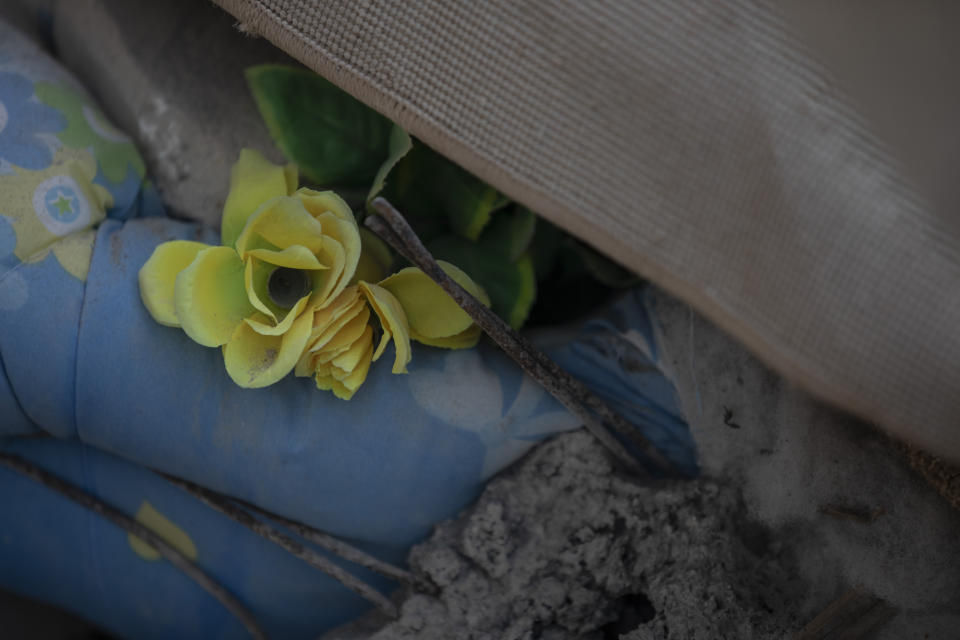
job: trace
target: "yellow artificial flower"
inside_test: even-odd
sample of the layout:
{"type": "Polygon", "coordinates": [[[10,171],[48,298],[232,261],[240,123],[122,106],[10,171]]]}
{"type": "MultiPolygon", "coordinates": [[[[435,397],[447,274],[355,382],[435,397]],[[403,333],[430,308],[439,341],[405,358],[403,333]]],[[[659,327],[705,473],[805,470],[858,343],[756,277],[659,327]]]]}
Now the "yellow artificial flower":
{"type": "MultiPolygon", "coordinates": [[[[362,234],[347,204],[333,192],[296,189],[296,168],[275,166],[257,152],[244,149],[233,169],[222,222],[221,247],[180,240],[160,244],[138,274],[143,303],[158,324],[182,328],[193,340],[204,346],[222,347],[226,371],[239,386],[253,388],[273,384],[294,369],[299,376],[314,376],[319,389],[330,390],[339,398],[350,399],[365,380],[371,363],[380,358],[391,340],[396,348],[392,373],[404,373],[411,358],[410,339],[453,349],[474,346],[480,331],[450,297],[418,269],[406,268],[374,285],[366,279],[381,279],[390,263],[390,253],[377,237],[362,234]],[[374,315],[379,324],[380,342],[374,347],[374,315]]],[[[483,291],[455,266],[444,264],[445,271],[488,304],[483,291]]]]}
{"type": "MultiPolygon", "coordinates": [[[[392,373],[406,373],[406,365],[411,359],[410,338],[428,345],[456,349],[474,347],[480,336],[480,329],[443,289],[417,268],[410,266],[376,284],[363,281],[344,290],[336,300],[315,312],[312,331],[305,350],[294,371],[299,376],[315,376],[318,388],[332,391],[339,398],[349,400],[364,381],[371,363],[381,356],[390,340],[394,341],[396,353],[392,373]],[[371,307],[378,318],[382,334],[378,345],[374,348],[374,332],[369,323],[371,307]]],[[[490,301],[485,292],[463,272],[452,264],[438,261],[444,271],[487,305],[490,301]]]]}
{"type": "Polygon", "coordinates": [[[296,188],[295,168],[275,166],[254,150],[243,150],[233,170],[222,223],[222,247],[182,240],[161,244],[140,271],[140,290],[145,306],[160,324],[179,326],[197,343],[211,347],[222,346],[226,370],[236,383],[245,387],[263,387],[278,381],[293,369],[310,336],[313,312],[338,296],[352,279],[359,259],[361,244],[358,228],[349,207],[337,194],[296,188]]]}

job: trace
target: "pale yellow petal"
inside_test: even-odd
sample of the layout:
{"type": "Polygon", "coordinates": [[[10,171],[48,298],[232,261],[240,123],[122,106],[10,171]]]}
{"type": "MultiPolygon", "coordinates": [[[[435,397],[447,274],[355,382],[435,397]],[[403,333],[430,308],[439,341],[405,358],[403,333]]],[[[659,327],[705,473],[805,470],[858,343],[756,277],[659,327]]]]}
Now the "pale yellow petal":
{"type": "Polygon", "coordinates": [[[228,342],[246,317],[255,311],[248,298],[244,282],[244,264],[232,248],[219,246],[206,248],[198,252],[191,264],[177,275],[174,290],[175,311],[181,325],[189,337],[205,346],[219,346],[228,342]]]}
{"type": "MultiPolygon", "coordinates": [[[[392,293],[400,303],[407,317],[411,333],[428,338],[439,338],[452,336],[461,333],[473,324],[472,318],[437,284],[417,267],[408,267],[383,280],[380,285],[392,293]]],[[[465,273],[454,265],[443,261],[437,261],[442,269],[454,280],[470,293],[481,300],[485,304],[489,304],[489,299],[479,286],[465,273]]]]}
{"type": "Polygon", "coordinates": [[[344,251],[342,245],[332,238],[322,237],[321,248],[317,253],[322,263],[330,266],[327,270],[314,272],[311,276],[313,280],[314,303],[322,307],[327,305],[341,293],[346,287],[347,281],[342,277],[345,263],[344,251]]]}
{"type": "Polygon", "coordinates": [[[311,307],[314,314],[313,328],[311,334],[311,343],[323,333],[325,332],[329,325],[353,307],[360,298],[360,293],[357,287],[354,286],[346,289],[338,296],[330,301],[322,307],[315,305],[311,307]]]}
{"type": "Polygon", "coordinates": [[[361,254],[352,280],[354,283],[359,281],[378,282],[386,277],[393,262],[393,256],[386,244],[370,230],[365,228],[359,228],[361,243],[361,254]]]}
{"type": "Polygon", "coordinates": [[[372,346],[373,329],[368,325],[363,328],[360,339],[353,342],[346,351],[337,356],[331,363],[334,367],[333,374],[335,378],[342,381],[359,365],[365,352],[372,346]]]}
{"type": "Polygon", "coordinates": [[[293,245],[302,245],[316,255],[323,247],[323,228],[320,222],[308,213],[299,199],[292,197],[280,197],[266,201],[251,215],[237,239],[236,245],[238,253],[245,255],[252,250],[262,248],[280,250],[293,245]]]}
{"type": "Polygon", "coordinates": [[[292,164],[282,167],[271,163],[260,153],[251,149],[242,149],[237,161],[231,169],[230,186],[226,200],[221,225],[221,239],[223,245],[232,247],[252,214],[265,202],[276,197],[290,195],[296,186],[296,169],[292,164]]]}
{"type": "Polygon", "coordinates": [[[333,390],[334,386],[340,384],[338,381],[331,376],[326,374],[317,373],[315,377],[315,381],[318,389],[326,391],[330,391],[333,390]]]}
{"type": "Polygon", "coordinates": [[[302,201],[306,209],[315,217],[327,212],[333,213],[337,217],[345,221],[351,222],[357,227],[355,218],[348,204],[338,195],[332,191],[317,191],[303,186],[293,194],[302,201]]]}
{"type": "Polygon", "coordinates": [[[301,188],[295,194],[303,203],[308,212],[316,218],[321,224],[325,234],[340,243],[344,252],[343,287],[353,279],[361,253],[362,248],[360,234],[356,221],[349,207],[343,199],[335,193],[331,191],[320,192],[305,188],[301,188]]]}
{"type": "Polygon", "coordinates": [[[244,258],[252,257],[276,266],[308,270],[327,269],[326,265],[320,263],[316,256],[307,248],[301,245],[293,245],[279,251],[263,248],[250,250],[245,253],[244,258]]]}
{"type": "Polygon", "coordinates": [[[163,243],[156,247],[151,256],[139,271],[139,286],[141,299],[155,321],[166,326],[179,327],[180,323],[177,317],[174,302],[174,288],[177,275],[193,262],[199,252],[211,246],[203,243],[181,240],[176,240],[163,243]]]}
{"type": "Polygon", "coordinates": [[[338,334],[344,327],[353,322],[359,322],[357,318],[365,318],[364,322],[369,322],[369,308],[366,302],[363,298],[358,298],[350,307],[346,309],[334,319],[329,322],[326,327],[309,346],[309,350],[313,351],[317,351],[326,347],[338,334]]]}
{"type": "Polygon", "coordinates": [[[276,322],[277,315],[282,315],[281,310],[274,310],[267,293],[267,283],[274,267],[252,257],[245,260],[244,283],[249,302],[260,312],[276,322]]]}
{"type": "MultiPolygon", "coordinates": [[[[246,323],[242,323],[235,335],[224,347],[223,352],[226,369],[231,378],[241,387],[252,388],[264,387],[277,382],[293,370],[304,350],[310,331],[312,320],[310,314],[301,314],[293,323],[290,329],[282,335],[276,336],[263,335],[255,331],[246,323]]],[[[263,323],[266,317],[253,318],[263,323]]]]}
{"type": "Polygon", "coordinates": [[[372,339],[367,342],[365,350],[359,362],[348,376],[341,381],[345,389],[350,392],[347,397],[339,396],[348,401],[353,394],[363,383],[366,379],[372,360],[373,346],[372,339]]]}
{"type": "Polygon", "coordinates": [[[332,335],[328,338],[326,333],[321,336],[317,343],[324,343],[316,349],[322,349],[326,351],[336,350],[352,345],[361,338],[364,333],[365,329],[369,328],[370,310],[368,305],[364,304],[360,312],[353,317],[335,332],[331,331],[332,335]]]}
{"type": "Polygon", "coordinates": [[[371,338],[366,343],[365,349],[353,370],[341,380],[334,376],[330,367],[318,368],[315,378],[318,389],[332,391],[337,398],[344,400],[350,400],[366,379],[372,359],[373,347],[371,338]]]}
{"type": "Polygon", "coordinates": [[[306,377],[315,374],[315,354],[307,350],[305,350],[301,355],[294,368],[294,374],[298,377],[306,377]]]}
{"type": "MultiPolygon", "coordinates": [[[[317,377],[318,385],[319,387],[320,379],[324,379],[335,380],[332,376],[332,367],[329,363],[317,361],[315,370],[317,377]]],[[[330,386],[323,389],[326,390],[330,390],[330,386]]]]}
{"type": "Polygon", "coordinates": [[[407,373],[406,366],[410,361],[412,355],[409,340],[409,328],[406,317],[400,304],[394,296],[387,290],[371,283],[361,282],[358,286],[381,322],[382,334],[381,340],[373,355],[373,360],[377,360],[383,353],[388,342],[392,339],[395,347],[395,361],[392,369],[392,373],[407,373]]]}
{"type": "Polygon", "coordinates": [[[482,329],[475,324],[457,335],[438,338],[430,338],[416,334],[412,332],[410,338],[425,345],[449,349],[467,349],[476,346],[482,334],[482,329]]]}
{"type": "Polygon", "coordinates": [[[322,371],[328,375],[332,370],[332,361],[350,348],[350,344],[333,349],[325,349],[315,352],[315,358],[314,362],[318,371],[322,371]]]}
{"type": "Polygon", "coordinates": [[[296,319],[306,307],[309,301],[310,295],[303,297],[295,303],[294,307],[289,310],[283,320],[278,323],[268,317],[264,317],[264,322],[253,318],[245,318],[244,321],[259,334],[266,335],[280,335],[289,330],[296,319]]]}

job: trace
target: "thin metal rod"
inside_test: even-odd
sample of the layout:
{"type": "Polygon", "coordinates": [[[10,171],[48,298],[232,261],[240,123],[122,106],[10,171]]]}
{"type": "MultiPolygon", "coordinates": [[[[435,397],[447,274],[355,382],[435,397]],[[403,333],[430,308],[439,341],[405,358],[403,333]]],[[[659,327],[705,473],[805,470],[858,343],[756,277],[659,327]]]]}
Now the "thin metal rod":
{"type": "Polygon", "coordinates": [[[142,539],[187,576],[215,598],[232,614],[241,622],[252,637],[259,640],[266,640],[267,636],[244,605],[204,571],[151,530],[122,512],[83,490],[17,455],[0,451],[0,464],[26,476],[50,489],[88,509],[122,529],[142,539]]]}
{"type": "Polygon", "coordinates": [[[198,498],[207,505],[279,546],[302,561],[334,578],[353,591],[376,606],[384,613],[394,618],[398,615],[395,605],[377,590],[313,550],[265,523],[255,518],[228,498],[220,494],[183,479],[168,474],[157,472],[172,483],[198,498]]]}
{"type": "Polygon", "coordinates": [[[402,215],[384,198],[378,197],[370,204],[382,217],[368,216],[364,223],[402,255],[422,270],[445,290],[497,344],[564,406],[581,420],[589,431],[622,462],[635,471],[643,470],[635,459],[604,425],[608,426],[637,446],[652,466],[669,476],[676,473],[672,463],[634,427],[596,395],[523,337],[486,306],[481,303],[445,273],[426,249],[402,215]]]}

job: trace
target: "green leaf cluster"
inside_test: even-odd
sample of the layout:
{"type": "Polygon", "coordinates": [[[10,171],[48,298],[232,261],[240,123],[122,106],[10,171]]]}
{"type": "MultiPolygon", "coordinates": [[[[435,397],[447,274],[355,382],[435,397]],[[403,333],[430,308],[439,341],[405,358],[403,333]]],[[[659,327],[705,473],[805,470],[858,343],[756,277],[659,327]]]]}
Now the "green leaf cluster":
{"type": "Polygon", "coordinates": [[[367,205],[378,195],[383,195],[401,210],[435,257],[457,265],[488,291],[493,310],[518,329],[533,315],[540,322],[561,322],[589,309],[597,294],[637,282],[635,277],[450,161],[409,136],[407,132],[323,78],[306,69],[284,65],[261,65],[246,70],[247,80],[255,100],[274,140],[289,160],[297,164],[302,175],[320,187],[336,189],[364,197],[367,205]],[[581,288],[590,293],[584,299],[581,288]]]}

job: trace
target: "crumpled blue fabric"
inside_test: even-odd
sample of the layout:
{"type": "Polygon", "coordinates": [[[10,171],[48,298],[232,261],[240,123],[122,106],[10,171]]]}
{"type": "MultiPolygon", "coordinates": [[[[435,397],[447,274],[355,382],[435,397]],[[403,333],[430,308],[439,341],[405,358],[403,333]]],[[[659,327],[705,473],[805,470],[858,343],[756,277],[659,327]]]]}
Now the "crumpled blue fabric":
{"type": "MultiPolygon", "coordinates": [[[[257,579],[323,593],[328,606],[303,609],[299,615],[276,615],[289,607],[282,591],[247,591],[243,577],[225,570],[221,579],[278,624],[272,630],[280,637],[306,637],[355,616],[367,605],[321,574],[270,567],[246,530],[221,519],[176,516],[193,498],[165,489],[163,502],[152,495],[158,481],[146,468],[160,469],[357,542],[396,562],[438,522],[455,514],[474,499],[487,479],[542,439],[579,424],[488,341],[473,350],[449,351],[417,346],[408,376],[393,376],[387,367],[374,367],[362,391],[349,403],[314,389],[311,380],[291,377],[263,390],[241,389],[228,379],[218,350],[201,348],[178,330],[157,325],[139,302],[136,273],[158,243],[175,238],[211,239],[212,231],[162,218],[102,223],[85,288],[62,271],[52,257],[21,269],[29,294],[25,305],[0,317],[0,350],[12,393],[0,391],[0,405],[14,408],[3,430],[29,434],[39,429],[67,440],[62,443],[17,439],[8,446],[35,456],[50,470],[88,469],[74,476],[83,486],[132,511],[143,499],[157,505],[197,542],[201,561],[226,554],[263,572],[257,579]],[[45,314],[51,299],[61,300],[59,313],[45,314]]],[[[0,470],[0,504],[30,504],[0,513],[0,528],[22,533],[0,546],[0,585],[88,614],[118,634],[142,637],[208,637],[212,627],[232,637],[235,622],[214,602],[201,598],[191,606],[206,611],[203,626],[194,617],[169,614],[165,625],[132,614],[156,599],[177,604],[196,588],[184,577],[163,582],[165,592],[118,588],[133,577],[151,584],[171,568],[141,561],[119,533],[89,541],[88,529],[107,526],[48,492],[21,493],[25,483],[0,470]],[[88,555],[125,559],[79,571],[70,559],[88,555]],[[115,599],[113,609],[92,598],[89,581],[102,582],[115,599]],[[50,527],[55,519],[57,543],[41,548],[34,533],[50,527]],[[69,598],[56,595],[69,584],[69,598]]],[[[673,390],[646,351],[614,354],[597,334],[616,341],[630,335],[607,320],[588,325],[581,338],[553,354],[662,446],[681,468],[695,470],[694,453],[686,426],[678,416],[673,390]]],[[[633,294],[615,309],[618,321],[628,316],[649,326],[642,295],[633,294]]]]}
{"type": "MultiPolygon", "coordinates": [[[[350,403],[316,390],[311,380],[291,377],[263,390],[241,389],[227,377],[219,350],[200,347],[179,330],[157,325],[141,305],[136,273],[159,243],[180,237],[217,244],[215,231],[164,217],[156,194],[136,171],[112,183],[99,166],[95,182],[110,190],[115,204],[96,231],[87,274],[78,279],[52,250],[25,262],[14,255],[18,235],[3,211],[9,194],[0,193],[0,449],[23,456],[134,516],[146,503],[185,534],[196,548],[198,563],[245,603],[272,637],[310,638],[359,614],[370,606],[346,588],[205,506],[150,471],[171,473],[342,537],[384,559],[401,564],[410,546],[472,501],[489,478],[545,438],[580,424],[488,340],[473,350],[448,351],[415,345],[409,376],[394,376],[386,366],[372,366],[367,382],[350,403]]],[[[123,531],[36,483],[0,465],[0,587],[70,609],[124,638],[243,638],[243,628],[226,610],[167,562],[142,558],[123,531]]],[[[588,324],[581,338],[555,351],[558,360],[626,415],[686,473],[696,472],[695,451],[670,383],[660,366],[653,320],[640,292],[625,297],[607,317],[588,324]]],[[[40,121],[7,119],[3,126],[24,128],[0,139],[0,178],[14,167],[31,171],[39,143],[56,152],[56,118],[42,109],[40,121]]],[[[0,73],[75,84],[49,59],[0,23],[0,73]]],[[[386,593],[396,586],[350,565],[349,569],[386,593]]],[[[21,85],[1,92],[22,102],[21,85]]]]}
{"type": "MultiPolygon", "coordinates": [[[[637,288],[627,294],[605,314],[591,319],[584,326],[577,339],[551,351],[550,355],[563,367],[585,383],[613,409],[634,425],[641,425],[644,436],[672,462],[677,472],[686,476],[696,476],[699,471],[694,440],[680,409],[676,392],[658,348],[654,311],[649,307],[643,288],[637,288]]],[[[644,464],[644,455],[628,440],[621,441],[644,464]]]]}

